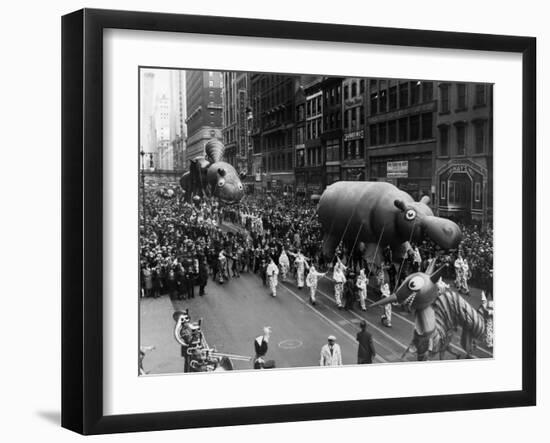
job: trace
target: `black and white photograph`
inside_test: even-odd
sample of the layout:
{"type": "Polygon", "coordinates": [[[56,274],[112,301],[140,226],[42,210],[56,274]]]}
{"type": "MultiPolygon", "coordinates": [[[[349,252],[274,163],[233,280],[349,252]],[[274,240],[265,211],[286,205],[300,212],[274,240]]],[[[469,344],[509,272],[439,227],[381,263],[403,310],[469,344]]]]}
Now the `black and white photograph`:
{"type": "Polygon", "coordinates": [[[134,157],[139,190],[139,267],[139,329],[138,374],[151,375],[417,362],[491,359],[495,348],[493,274],[493,84],[413,79],[183,69],[139,66],[139,142],[134,157]]]}

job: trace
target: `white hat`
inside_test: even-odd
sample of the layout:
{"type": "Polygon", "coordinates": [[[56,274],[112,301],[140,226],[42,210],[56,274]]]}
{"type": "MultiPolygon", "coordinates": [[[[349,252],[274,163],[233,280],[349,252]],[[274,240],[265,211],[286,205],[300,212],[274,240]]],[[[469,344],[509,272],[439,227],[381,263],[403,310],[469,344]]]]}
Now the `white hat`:
{"type": "Polygon", "coordinates": [[[336,337],[333,335],[329,335],[328,338],[329,341],[336,341],[336,337]]]}

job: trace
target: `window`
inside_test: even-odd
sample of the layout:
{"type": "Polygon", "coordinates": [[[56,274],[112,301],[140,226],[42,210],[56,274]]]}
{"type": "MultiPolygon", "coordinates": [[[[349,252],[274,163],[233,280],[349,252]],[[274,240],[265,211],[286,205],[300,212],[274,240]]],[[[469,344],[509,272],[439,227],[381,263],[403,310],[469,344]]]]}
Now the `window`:
{"type": "Polygon", "coordinates": [[[326,156],[327,154],[327,161],[339,161],[340,159],[339,153],[340,149],[340,147],[338,139],[334,139],[336,140],[331,140],[327,141],[326,156]]]}
{"type": "Polygon", "coordinates": [[[400,119],[399,120],[399,142],[406,142],[408,138],[408,125],[407,118],[402,118],[400,119]]]}
{"type": "Polygon", "coordinates": [[[392,110],[396,109],[397,105],[397,86],[394,86],[389,89],[389,109],[392,110]]]}
{"type": "Polygon", "coordinates": [[[363,79],[361,80],[360,81],[360,93],[363,94],[365,90],[365,80],[363,79]]]}
{"type": "Polygon", "coordinates": [[[209,87],[212,87],[210,88],[214,87],[214,81],[210,80],[209,83],[209,87]]]}
{"type": "Polygon", "coordinates": [[[386,144],[386,142],[387,122],[383,122],[378,125],[378,131],[379,141],[378,139],[379,144],[386,144]]]}
{"type": "Polygon", "coordinates": [[[421,120],[422,128],[422,139],[424,140],[433,138],[433,120],[432,113],[426,113],[421,115],[422,122],[421,120]]]}
{"type": "Polygon", "coordinates": [[[477,182],[476,181],[474,188],[474,198],[475,202],[480,202],[481,198],[481,183],[477,182]]]}
{"type": "Polygon", "coordinates": [[[351,88],[351,96],[354,97],[357,95],[357,83],[355,82],[353,82],[351,88]]]}
{"type": "Polygon", "coordinates": [[[457,84],[457,109],[462,110],[466,108],[466,85],[464,84],[457,84]]]}
{"type": "Polygon", "coordinates": [[[464,125],[457,125],[456,127],[456,131],[457,155],[465,155],[465,143],[466,129],[464,125]]]}
{"type": "Polygon", "coordinates": [[[449,112],[450,107],[449,106],[449,85],[447,84],[441,84],[440,87],[440,99],[441,107],[440,112],[445,113],[445,112],[449,112]]]}
{"type": "Polygon", "coordinates": [[[395,143],[397,140],[397,120],[393,120],[388,122],[388,143],[395,143]]]}
{"type": "Polygon", "coordinates": [[[406,83],[401,83],[399,86],[399,105],[400,107],[404,107],[408,106],[409,90],[409,84],[408,82],[406,83]]]}
{"type": "Polygon", "coordinates": [[[446,182],[442,181],[441,183],[440,190],[440,198],[443,200],[447,199],[446,198],[446,182]]]}
{"type": "Polygon", "coordinates": [[[371,113],[373,115],[377,113],[378,99],[378,93],[372,93],[370,97],[370,101],[371,113]]]}
{"type": "Polygon", "coordinates": [[[379,111],[382,112],[386,112],[387,98],[387,92],[386,90],[382,90],[381,92],[380,90],[380,96],[379,111]]]}
{"type": "Polygon", "coordinates": [[[373,146],[377,145],[377,126],[373,124],[374,125],[370,125],[370,145],[373,146]]]}
{"type": "Polygon", "coordinates": [[[410,140],[413,141],[418,140],[420,135],[420,116],[416,115],[410,117],[410,140]]]}
{"type": "Polygon", "coordinates": [[[412,81],[414,82],[410,82],[411,94],[411,105],[418,104],[420,100],[420,96],[421,84],[423,84],[419,81],[412,81]]]}
{"type": "Polygon", "coordinates": [[[475,105],[477,106],[481,106],[486,104],[485,85],[483,84],[476,84],[475,89],[475,105]]]}
{"type": "Polygon", "coordinates": [[[349,111],[351,115],[351,128],[352,130],[356,130],[357,128],[357,116],[356,109],[358,109],[359,108],[355,108],[349,111]]]}
{"type": "Polygon", "coordinates": [[[360,125],[363,126],[365,122],[365,119],[364,106],[360,106],[358,109],[360,122],[360,125]]]}
{"type": "Polygon", "coordinates": [[[483,122],[478,122],[475,126],[475,154],[479,154],[484,152],[485,138],[485,126],[483,122]]]}
{"type": "Polygon", "coordinates": [[[431,82],[424,82],[423,85],[423,102],[427,102],[433,100],[433,83],[431,82]]]}
{"type": "Polygon", "coordinates": [[[344,87],[344,100],[349,98],[349,87],[350,86],[346,85],[344,87]]]}

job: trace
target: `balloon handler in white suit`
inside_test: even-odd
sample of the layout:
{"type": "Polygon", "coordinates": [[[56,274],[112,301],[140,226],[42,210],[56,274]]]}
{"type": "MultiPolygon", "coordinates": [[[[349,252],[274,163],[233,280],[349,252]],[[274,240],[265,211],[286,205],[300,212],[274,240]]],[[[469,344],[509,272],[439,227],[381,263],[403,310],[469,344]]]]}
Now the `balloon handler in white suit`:
{"type": "Polygon", "coordinates": [[[278,261],[280,267],[282,280],[286,282],[287,280],[288,273],[290,266],[290,262],[288,256],[285,251],[284,248],[281,253],[278,261]]]}
{"type": "Polygon", "coordinates": [[[316,270],[313,264],[309,268],[308,274],[306,278],[306,285],[310,290],[310,301],[313,306],[317,302],[315,297],[319,278],[320,278],[326,275],[326,273],[321,273],[316,270]]]}
{"type": "Polygon", "coordinates": [[[358,277],[357,278],[356,285],[359,291],[359,298],[360,304],[362,311],[366,311],[367,286],[369,281],[365,273],[365,269],[361,269],[358,277]]]}
{"type": "Polygon", "coordinates": [[[306,258],[299,249],[297,253],[293,253],[289,251],[287,253],[295,257],[294,264],[296,270],[297,286],[300,291],[304,285],[305,271],[309,266],[306,258]]]}
{"type": "Polygon", "coordinates": [[[269,263],[267,267],[266,274],[268,279],[269,285],[271,291],[271,295],[276,298],[276,294],[278,282],[278,278],[279,270],[272,258],[271,258],[269,263]]]}
{"type": "Polygon", "coordinates": [[[341,350],[339,345],[335,343],[336,339],[334,335],[330,335],[327,340],[329,342],[323,346],[321,350],[320,366],[342,366],[342,359],[341,350]]]}

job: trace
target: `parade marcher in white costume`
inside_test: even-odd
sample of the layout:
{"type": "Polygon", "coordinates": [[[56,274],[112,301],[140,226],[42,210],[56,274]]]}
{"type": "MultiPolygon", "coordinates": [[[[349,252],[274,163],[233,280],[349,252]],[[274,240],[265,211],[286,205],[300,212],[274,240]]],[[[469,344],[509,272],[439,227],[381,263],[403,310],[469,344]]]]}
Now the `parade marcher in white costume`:
{"type": "MultiPolygon", "coordinates": [[[[392,303],[388,303],[384,305],[384,313],[381,318],[382,324],[387,327],[392,327],[391,321],[392,313],[392,303]]],[[[381,290],[381,294],[383,298],[386,298],[390,296],[390,291],[388,283],[383,283],[380,289],[381,290]]]]}
{"type": "Polygon", "coordinates": [[[299,290],[303,289],[305,277],[305,270],[309,268],[307,260],[303,255],[299,249],[296,254],[288,252],[295,257],[294,266],[296,267],[297,279],[297,285],[299,290]]]}
{"type": "Polygon", "coordinates": [[[326,273],[321,273],[316,271],[314,265],[311,265],[308,274],[306,278],[306,286],[308,286],[310,290],[310,301],[312,305],[315,305],[316,301],[315,295],[316,293],[318,283],[318,279],[326,275],[326,273]]]}
{"type": "Polygon", "coordinates": [[[367,286],[369,280],[368,279],[365,273],[365,269],[361,269],[358,277],[357,278],[356,285],[359,290],[359,296],[360,304],[362,311],[366,311],[367,286]]]}
{"type": "Polygon", "coordinates": [[[287,281],[288,271],[289,271],[290,263],[288,256],[285,251],[284,248],[280,255],[279,260],[279,264],[281,273],[282,281],[287,281]]]}
{"type": "Polygon", "coordinates": [[[335,282],[334,291],[335,299],[338,309],[342,309],[342,302],[343,286],[346,280],[345,271],[347,268],[342,262],[338,256],[337,260],[334,266],[333,274],[333,278],[335,282]]]}
{"type": "Polygon", "coordinates": [[[278,278],[279,270],[277,266],[274,262],[273,259],[270,259],[270,263],[268,264],[266,272],[271,292],[271,294],[274,298],[276,295],[277,288],[278,282],[278,278]]]}

